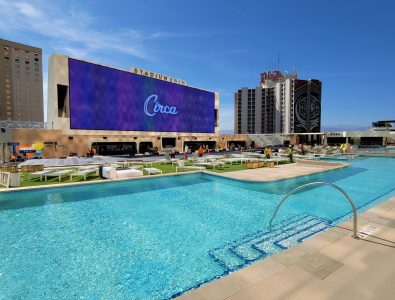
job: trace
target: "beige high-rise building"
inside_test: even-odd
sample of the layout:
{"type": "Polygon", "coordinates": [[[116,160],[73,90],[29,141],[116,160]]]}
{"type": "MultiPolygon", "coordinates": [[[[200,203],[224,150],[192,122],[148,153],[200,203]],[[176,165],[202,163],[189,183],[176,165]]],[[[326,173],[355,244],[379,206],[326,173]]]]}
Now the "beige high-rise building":
{"type": "Polygon", "coordinates": [[[43,91],[42,68],[42,49],[2,39],[0,39],[0,121],[24,121],[43,122],[43,91]]]}

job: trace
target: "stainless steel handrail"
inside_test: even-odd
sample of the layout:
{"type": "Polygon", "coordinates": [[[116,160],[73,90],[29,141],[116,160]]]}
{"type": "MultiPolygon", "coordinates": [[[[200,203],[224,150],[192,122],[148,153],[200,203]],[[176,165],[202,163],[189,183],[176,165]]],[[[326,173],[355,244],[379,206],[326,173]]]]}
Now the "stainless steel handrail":
{"type": "Polygon", "coordinates": [[[271,230],[273,221],[278,212],[280,207],[289,196],[302,189],[309,186],[320,185],[326,185],[331,186],[335,188],[341,192],[347,199],[351,205],[353,210],[353,237],[354,239],[358,239],[357,230],[357,213],[356,208],[353,202],[350,197],[343,189],[336,185],[332,183],[324,182],[314,182],[306,184],[305,184],[295,188],[286,194],[286,195],[281,201],[276,208],[276,209],[270,221],[269,225],[269,229],[271,230]]]}

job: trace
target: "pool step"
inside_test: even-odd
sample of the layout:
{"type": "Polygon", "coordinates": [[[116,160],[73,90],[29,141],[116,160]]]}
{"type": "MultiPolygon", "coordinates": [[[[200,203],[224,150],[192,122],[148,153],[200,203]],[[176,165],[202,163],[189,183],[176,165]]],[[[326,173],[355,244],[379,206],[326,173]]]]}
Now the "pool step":
{"type": "Polygon", "coordinates": [[[230,272],[239,269],[244,266],[258,260],[274,254],[290,247],[300,242],[318,232],[326,229],[331,226],[327,222],[313,216],[307,214],[303,214],[292,218],[273,227],[272,231],[261,231],[234,241],[223,246],[209,251],[209,255],[220,265],[224,268],[226,272],[230,272]]]}
{"type": "Polygon", "coordinates": [[[283,249],[287,249],[296,244],[301,242],[305,239],[319,232],[328,228],[329,227],[327,223],[325,222],[321,222],[317,224],[316,224],[297,233],[289,236],[278,241],[274,242],[275,245],[283,249]]]}
{"type": "MultiPolygon", "coordinates": [[[[258,239],[254,241],[249,246],[254,249],[262,253],[263,252],[268,256],[272,255],[280,251],[283,249],[282,244],[278,245],[277,243],[282,240],[300,232],[304,232],[310,228],[322,223],[321,221],[313,217],[310,216],[300,221],[289,224],[278,229],[263,235],[258,239]]],[[[261,258],[257,258],[256,260],[261,258]]]]}
{"type": "Polygon", "coordinates": [[[263,242],[268,243],[272,243],[272,241],[277,241],[277,237],[287,237],[291,233],[296,231],[296,228],[300,229],[305,227],[309,224],[314,224],[318,222],[312,216],[306,215],[291,221],[286,222],[286,223],[279,226],[274,227],[272,231],[268,231],[262,232],[255,237],[254,238],[241,241],[235,246],[231,247],[230,250],[240,257],[250,262],[260,259],[262,255],[267,256],[268,252],[260,247],[255,247],[256,244],[260,244],[263,242]],[[253,253],[257,252],[261,255],[253,257],[253,253]]]}

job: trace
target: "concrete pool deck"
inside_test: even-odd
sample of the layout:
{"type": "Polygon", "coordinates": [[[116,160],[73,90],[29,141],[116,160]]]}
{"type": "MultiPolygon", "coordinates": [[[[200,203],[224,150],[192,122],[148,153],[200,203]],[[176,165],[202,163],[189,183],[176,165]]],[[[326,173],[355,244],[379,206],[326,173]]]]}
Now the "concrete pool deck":
{"type": "Polygon", "coordinates": [[[388,200],[358,215],[358,232],[369,225],[377,226],[376,230],[363,239],[355,239],[351,238],[352,228],[352,219],[312,237],[300,244],[264,260],[256,263],[222,278],[209,283],[178,298],[184,300],[206,300],[223,299],[234,300],[249,299],[253,300],[272,299],[395,299],[395,196],[388,200]]]}
{"type": "Polygon", "coordinates": [[[215,173],[215,175],[221,176],[234,179],[246,181],[263,182],[269,182],[286,179],[294,178],[307,175],[329,171],[341,168],[347,167],[350,165],[346,163],[336,162],[328,162],[308,160],[297,160],[296,163],[290,164],[277,165],[273,168],[261,168],[241,170],[229,172],[221,173],[215,173]]]}

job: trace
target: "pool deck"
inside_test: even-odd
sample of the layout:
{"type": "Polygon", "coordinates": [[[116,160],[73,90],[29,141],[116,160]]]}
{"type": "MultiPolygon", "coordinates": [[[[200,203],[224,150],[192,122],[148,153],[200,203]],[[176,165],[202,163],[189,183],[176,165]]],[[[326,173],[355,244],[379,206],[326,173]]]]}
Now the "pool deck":
{"type": "Polygon", "coordinates": [[[221,299],[234,300],[249,299],[253,300],[274,299],[395,299],[395,196],[374,207],[359,215],[358,226],[359,232],[368,225],[378,226],[376,230],[363,239],[355,239],[351,238],[352,219],[310,238],[298,245],[222,278],[202,286],[179,297],[180,300],[202,300],[221,299]]]}
{"type": "Polygon", "coordinates": [[[297,162],[292,164],[277,165],[273,168],[260,168],[237,171],[222,173],[215,173],[215,175],[221,176],[234,179],[246,181],[263,182],[269,182],[286,179],[294,178],[302,176],[309,175],[317,173],[329,171],[341,168],[347,167],[350,165],[346,163],[336,162],[329,162],[306,160],[297,160],[297,162]]]}

